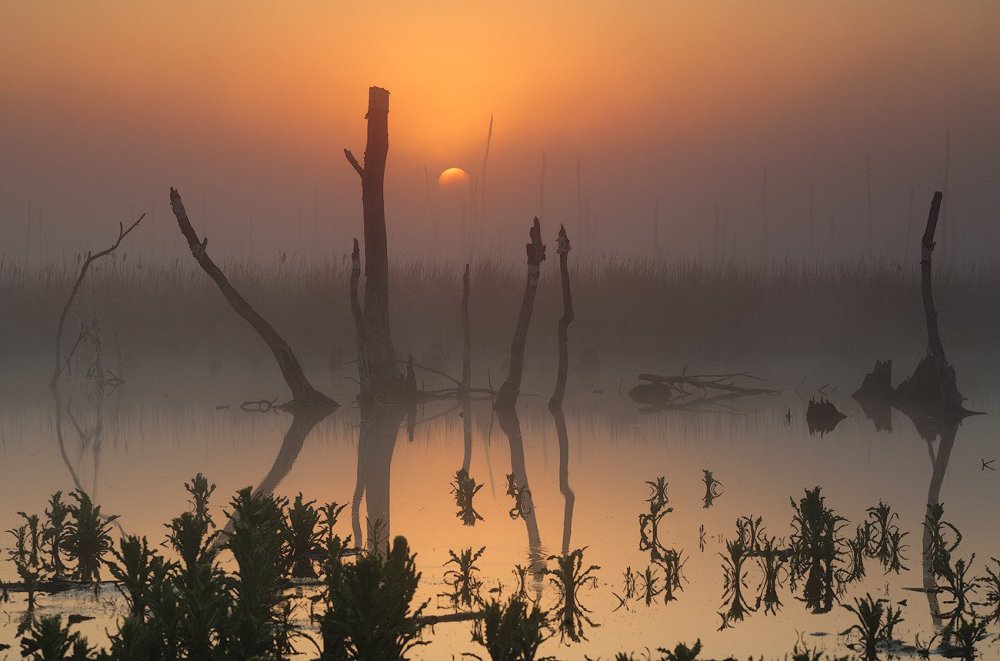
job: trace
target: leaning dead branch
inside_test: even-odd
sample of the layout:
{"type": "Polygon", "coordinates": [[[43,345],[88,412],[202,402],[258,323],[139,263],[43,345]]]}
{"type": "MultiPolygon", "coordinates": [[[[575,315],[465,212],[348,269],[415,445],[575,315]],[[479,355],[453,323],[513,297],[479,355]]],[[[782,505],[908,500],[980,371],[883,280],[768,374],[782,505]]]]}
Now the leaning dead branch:
{"type": "Polygon", "coordinates": [[[207,238],[200,239],[193,228],[178,191],[170,188],[171,207],[176,218],[181,232],[187,241],[195,260],[216,284],[233,309],[250,324],[270,349],[292,394],[292,401],[281,407],[287,410],[306,409],[331,409],[339,406],[336,402],[315,389],[306,377],[298,360],[289,345],[277,332],[237,291],[207,253],[207,238]]]}
{"type": "Polygon", "coordinates": [[[119,235],[110,247],[96,253],[88,252],[68,298],[60,314],[55,341],[55,368],[49,384],[50,389],[55,387],[62,373],[62,338],[66,318],[74,300],[85,277],[92,263],[113,253],[127,236],[138,226],[145,217],[145,212],[138,219],[127,228],[119,222],[119,235]]]}
{"type": "Polygon", "coordinates": [[[513,408],[518,399],[523,372],[526,339],[537,291],[541,263],[545,258],[545,246],[542,242],[539,219],[535,217],[529,233],[531,241],[526,244],[527,264],[527,277],[519,315],[510,352],[508,376],[499,391],[494,405],[495,409],[513,408]]]}

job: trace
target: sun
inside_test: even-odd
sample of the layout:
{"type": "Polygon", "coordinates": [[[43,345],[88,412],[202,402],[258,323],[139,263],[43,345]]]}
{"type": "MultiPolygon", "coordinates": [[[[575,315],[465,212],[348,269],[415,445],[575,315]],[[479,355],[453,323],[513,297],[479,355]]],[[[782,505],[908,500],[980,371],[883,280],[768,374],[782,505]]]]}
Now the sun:
{"type": "Polygon", "coordinates": [[[447,195],[463,194],[468,191],[470,184],[470,177],[463,169],[456,167],[452,167],[445,170],[440,174],[438,182],[440,191],[447,195]]]}

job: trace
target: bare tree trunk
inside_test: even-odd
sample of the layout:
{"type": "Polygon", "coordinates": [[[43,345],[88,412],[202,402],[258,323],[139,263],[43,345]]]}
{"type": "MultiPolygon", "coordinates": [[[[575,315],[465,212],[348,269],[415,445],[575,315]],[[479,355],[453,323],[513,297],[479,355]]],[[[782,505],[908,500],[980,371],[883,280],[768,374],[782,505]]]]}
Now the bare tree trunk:
{"type": "Polygon", "coordinates": [[[542,243],[539,220],[535,218],[529,233],[532,242],[526,244],[527,262],[527,278],[516,328],[510,351],[508,376],[499,391],[495,403],[495,409],[513,408],[518,398],[522,378],[526,339],[536,295],[541,263],[545,258],[545,247],[542,243]]]}
{"type": "Polygon", "coordinates": [[[462,314],[463,330],[463,354],[462,373],[460,389],[460,393],[468,395],[471,388],[471,331],[469,310],[470,288],[470,265],[466,262],[463,278],[462,314]]]}
{"type": "Polygon", "coordinates": [[[384,201],[384,180],[388,147],[388,127],[389,91],[373,86],[369,90],[369,102],[367,116],[367,140],[363,167],[350,151],[345,149],[345,156],[361,177],[365,250],[365,271],[364,314],[366,330],[366,359],[374,393],[379,393],[388,386],[399,384],[401,380],[390,332],[388,311],[389,297],[389,269],[384,201]]]}
{"type": "Polygon", "coordinates": [[[568,328],[574,317],[568,266],[568,255],[570,251],[570,243],[565,228],[561,225],[557,241],[557,252],[559,257],[562,293],[564,312],[558,323],[558,347],[559,355],[557,377],[554,393],[549,403],[550,411],[561,407],[566,385],[568,370],[568,328]]]}
{"type": "Polygon", "coordinates": [[[934,239],[942,200],[942,192],[935,192],[921,245],[921,273],[922,295],[928,338],[927,356],[919,363],[912,376],[897,387],[897,394],[904,407],[929,408],[940,412],[947,416],[966,414],[962,406],[963,399],[957,389],[954,368],[948,364],[939,332],[937,312],[934,305],[932,286],[932,256],[935,245],[934,239]]]}
{"type": "Polygon", "coordinates": [[[352,268],[350,280],[350,303],[355,324],[360,386],[363,399],[370,395],[372,386],[370,374],[368,370],[366,333],[364,316],[362,311],[358,292],[361,267],[359,245],[356,237],[353,242],[352,261],[352,268]]]}
{"type": "Polygon", "coordinates": [[[55,368],[49,384],[50,389],[54,389],[61,375],[62,369],[62,350],[61,343],[66,318],[69,310],[92,263],[113,253],[118,247],[127,235],[133,231],[146,216],[144,212],[134,223],[126,228],[119,222],[119,234],[117,239],[110,247],[97,253],[88,252],[69,296],[60,314],[55,341],[55,368]]]}
{"type": "Polygon", "coordinates": [[[331,409],[339,406],[335,401],[316,390],[305,376],[300,364],[289,345],[277,332],[237,291],[207,253],[207,238],[201,241],[192,226],[185,209],[180,195],[176,189],[170,188],[171,206],[181,232],[186,239],[194,257],[202,268],[216,284],[234,310],[250,324],[270,349],[292,394],[292,402],[282,407],[294,411],[302,409],[331,409]]]}

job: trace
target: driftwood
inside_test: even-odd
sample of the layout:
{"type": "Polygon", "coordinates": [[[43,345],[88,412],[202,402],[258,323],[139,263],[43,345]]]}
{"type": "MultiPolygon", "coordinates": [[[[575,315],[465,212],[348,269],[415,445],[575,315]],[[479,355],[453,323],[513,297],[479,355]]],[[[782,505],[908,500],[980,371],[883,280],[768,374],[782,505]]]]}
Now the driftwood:
{"type": "Polygon", "coordinates": [[[384,181],[388,148],[388,127],[389,91],[378,87],[370,87],[367,120],[367,139],[363,166],[349,150],[345,149],[345,157],[361,178],[362,190],[365,270],[363,355],[358,356],[363,386],[366,379],[370,379],[370,393],[378,395],[387,389],[393,390],[403,387],[389,326],[389,267],[384,198],[384,181]]]}
{"type": "Polygon", "coordinates": [[[270,349],[292,394],[292,401],[281,408],[293,411],[299,409],[318,409],[331,411],[339,406],[336,402],[315,389],[306,377],[298,360],[289,345],[277,332],[237,291],[207,253],[207,238],[200,239],[193,228],[178,191],[171,187],[170,192],[171,207],[176,218],[181,232],[187,241],[195,260],[218,287],[234,311],[250,324],[270,349]]]}
{"type": "Polygon", "coordinates": [[[530,242],[526,244],[527,264],[527,277],[518,319],[510,351],[508,375],[499,391],[494,405],[497,410],[504,408],[513,408],[518,399],[522,379],[526,340],[538,284],[541,262],[545,260],[545,246],[542,242],[539,219],[535,217],[529,233],[530,242]]]}
{"type": "Polygon", "coordinates": [[[741,385],[735,382],[741,378],[755,380],[761,380],[744,373],[692,375],[667,376],[645,373],[638,376],[639,380],[648,382],[634,387],[628,394],[633,401],[645,406],[647,411],[674,409],[694,409],[716,404],[720,404],[738,398],[756,395],[778,395],[778,391],[771,389],[741,385]]]}
{"type": "Polygon", "coordinates": [[[55,368],[49,384],[50,389],[55,387],[62,373],[62,337],[66,318],[73,302],[86,275],[92,263],[113,253],[127,236],[138,226],[145,217],[145,212],[138,219],[127,228],[119,222],[119,235],[110,247],[96,253],[88,252],[68,298],[60,314],[55,341],[55,368]]]}

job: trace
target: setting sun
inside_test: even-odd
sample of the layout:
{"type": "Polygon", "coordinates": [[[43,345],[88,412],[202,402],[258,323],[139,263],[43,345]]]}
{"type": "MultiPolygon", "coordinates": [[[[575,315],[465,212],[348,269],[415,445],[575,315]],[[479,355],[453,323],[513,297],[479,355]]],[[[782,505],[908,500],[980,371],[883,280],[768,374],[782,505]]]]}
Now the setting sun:
{"type": "Polygon", "coordinates": [[[440,174],[438,182],[440,191],[445,194],[454,194],[467,192],[470,184],[470,177],[463,169],[456,167],[452,167],[445,170],[440,174]]]}

